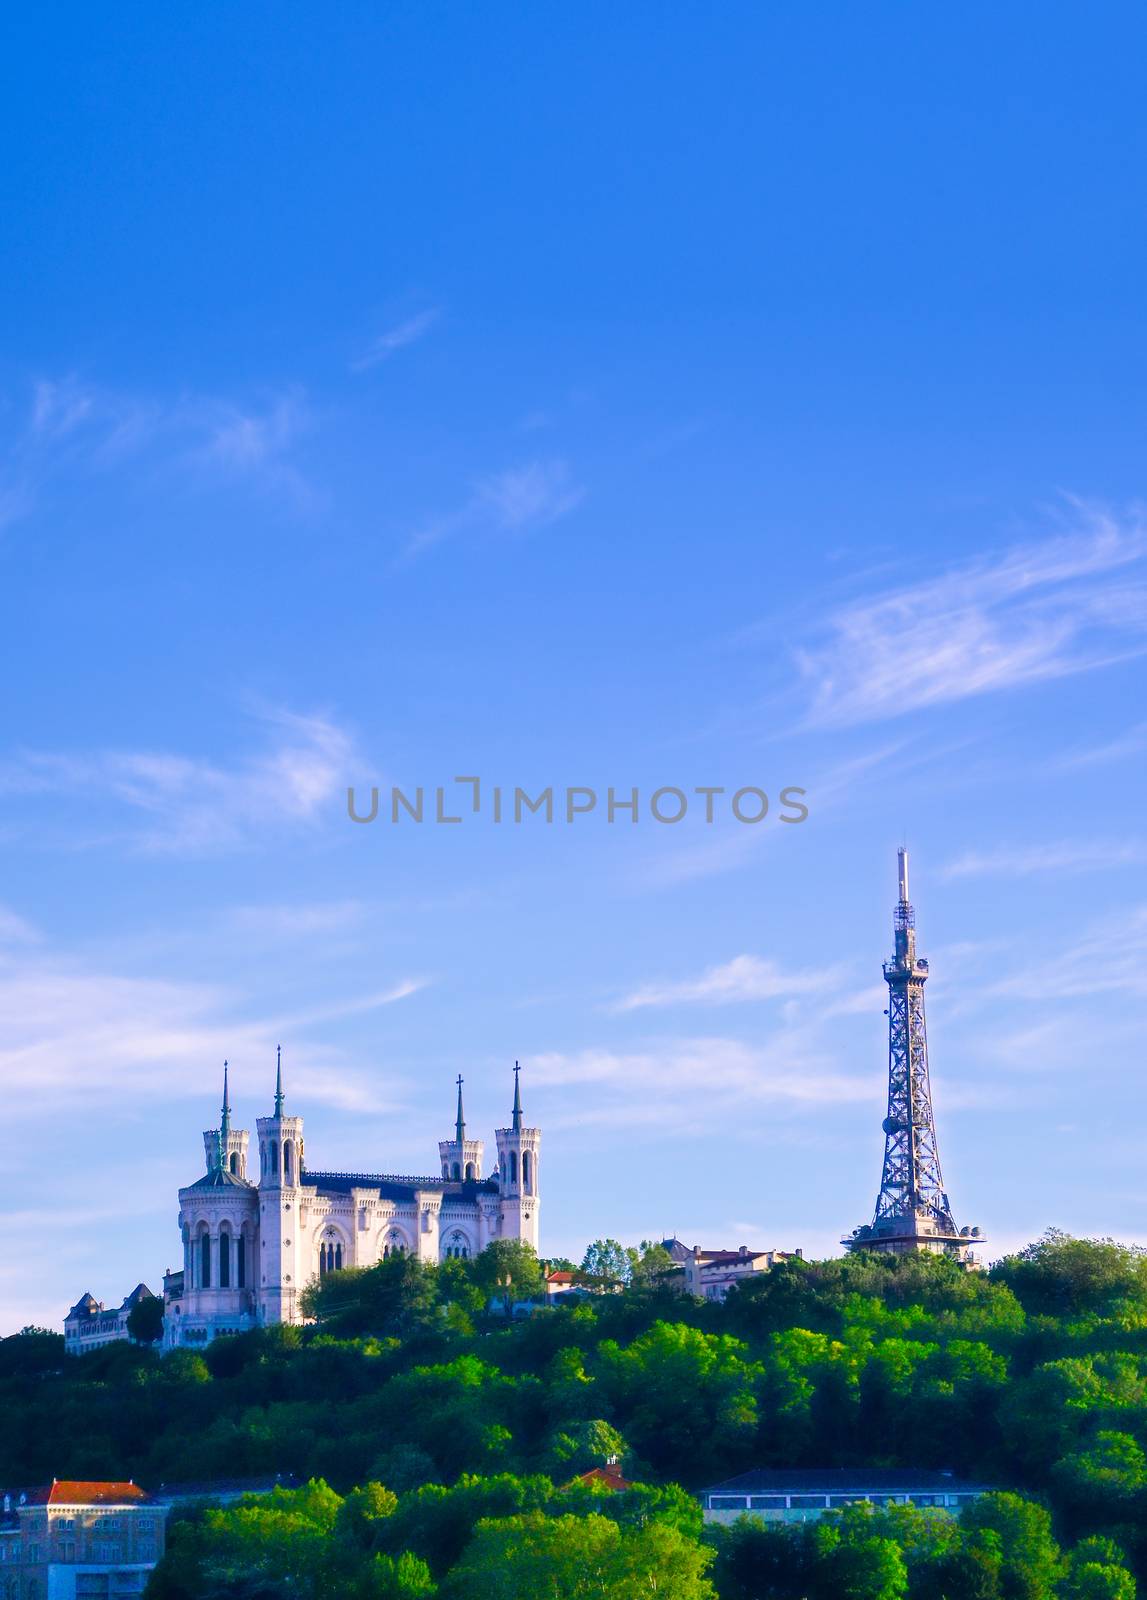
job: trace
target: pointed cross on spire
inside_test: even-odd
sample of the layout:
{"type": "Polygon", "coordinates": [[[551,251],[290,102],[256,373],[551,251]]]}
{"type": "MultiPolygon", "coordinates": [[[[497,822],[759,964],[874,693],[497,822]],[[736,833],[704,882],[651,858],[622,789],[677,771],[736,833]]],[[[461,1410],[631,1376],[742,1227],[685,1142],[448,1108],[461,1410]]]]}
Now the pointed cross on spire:
{"type": "Polygon", "coordinates": [[[281,1058],[281,1044],[277,1049],[277,1065],[276,1084],[274,1116],[279,1119],[283,1115],[284,1097],[282,1083],[281,1058]]]}
{"type": "Polygon", "coordinates": [[[465,1141],[465,1127],[462,1089],[464,1079],[460,1074],[457,1079],[457,1091],[456,1142],[460,1145],[465,1141]]]}
{"type": "Polygon", "coordinates": [[[520,1131],[522,1127],[522,1111],[520,1091],[520,1065],[516,1059],[514,1066],[515,1081],[512,1126],[513,1131],[520,1131]]]}
{"type": "Polygon", "coordinates": [[[225,1170],[227,1166],[227,1144],[230,1131],[230,1112],[228,1086],[228,1064],[225,1059],[224,1066],[224,1083],[220,1125],[216,1136],[217,1158],[218,1166],[221,1171],[225,1170]]]}

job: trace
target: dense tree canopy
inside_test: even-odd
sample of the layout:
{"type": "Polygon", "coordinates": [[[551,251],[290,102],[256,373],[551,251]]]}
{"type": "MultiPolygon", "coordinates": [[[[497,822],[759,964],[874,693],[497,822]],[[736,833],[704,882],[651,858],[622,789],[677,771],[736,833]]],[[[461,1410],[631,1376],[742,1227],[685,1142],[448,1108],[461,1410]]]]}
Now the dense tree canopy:
{"type": "Polygon", "coordinates": [[[660,1592],[761,1600],[904,1596],[910,1600],[1127,1600],[1147,1568],[1147,1273],[1136,1249],[1052,1234],[983,1275],[938,1258],[861,1255],[820,1263],[788,1261],[731,1292],[725,1305],[690,1300],[666,1285],[659,1260],[629,1254],[626,1285],[602,1270],[597,1294],[524,1317],[506,1313],[540,1285],[540,1265],[521,1245],[435,1268],[399,1256],[366,1271],[331,1273],[308,1296],[310,1327],[267,1329],[163,1356],[153,1347],[124,1343],[65,1358],[60,1337],[33,1328],[0,1343],[0,1481],[21,1484],[61,1477],[132,1477],[148,1485],[236,1476],[290,1479],[313,1488],[177,1522],[159,1594],[244,1594],[417,1595],[448,1587],[517,1531],[559,1573],[573,1539],[572,1518],[619,1594],[656,1547],[664,1558],[660,1592]],[[956,1522],[943,1513],[904,1517],[863,1510],[826,1520],[813,1533],[757,1527],[702,1534],[696,1490],[750,1467],[864,1465],[948,1469],[998,1488],[956,1522]],[[637,1488],[617,1496],[569,1481],[614,1455],[637,1488]]]}

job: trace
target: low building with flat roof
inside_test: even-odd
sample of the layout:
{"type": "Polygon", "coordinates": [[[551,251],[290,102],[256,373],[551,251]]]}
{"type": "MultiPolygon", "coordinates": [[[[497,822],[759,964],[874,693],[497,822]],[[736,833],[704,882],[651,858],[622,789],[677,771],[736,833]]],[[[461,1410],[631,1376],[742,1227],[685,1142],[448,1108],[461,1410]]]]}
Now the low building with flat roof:
{"type": "Polygon", "coordinates": [[[913,1504],[920,1507],[942,1508],[954,1514],[989,1490],[984,1484],[961,1480],[947,1471],[873,1468],[826,1469],[762,1469],[749,1471],[701,1491],[700,1498],[705,1522],[730,1523],[744,1515],[756,1515],[767,1521],[792,1523],[816,1520],[827,1512],[859,1501],[882,1507],[889,1504],[913,1504]]]}

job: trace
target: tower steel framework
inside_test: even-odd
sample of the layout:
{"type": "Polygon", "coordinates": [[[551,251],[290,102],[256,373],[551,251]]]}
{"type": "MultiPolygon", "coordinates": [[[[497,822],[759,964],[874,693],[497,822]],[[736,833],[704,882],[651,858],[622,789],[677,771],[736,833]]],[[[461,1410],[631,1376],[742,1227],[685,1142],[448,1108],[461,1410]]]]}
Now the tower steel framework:
{"type": "Polygon", "coordinates": [[[957,1228],[943,1179],[937,1143],[931,1093],[923,987],[929,975],[928,961],[916,955],[915,913],[909,898],[907,850],[898,851],[899,898],[894,915],[894,957],[882,966],[889,993],[889,1057],[887,1114],[883,1123],[885,1146],[881,1182],[872,1223],[861,1227],[842,1242],[851,1250],[865,1249],[899,1253],[923,1251],[948,1254],[970,1264],[972,1243],[981,1240],[979,1228],[957,1228]]]}

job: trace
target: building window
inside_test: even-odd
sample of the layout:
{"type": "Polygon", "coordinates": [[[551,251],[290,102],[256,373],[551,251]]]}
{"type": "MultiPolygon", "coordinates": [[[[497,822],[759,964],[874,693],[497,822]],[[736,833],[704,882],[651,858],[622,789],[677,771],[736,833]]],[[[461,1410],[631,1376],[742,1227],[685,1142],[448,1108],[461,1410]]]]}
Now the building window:
{"type": "Polygon", "coordinates": [[[510,1151],[510,1172],[509,1181],[512,1186],[517,1184],[518,1180],[518,1156],[516,1151],[510,1151]]]}
{"type": "Polygon", "coordinates": [[[231,1241],[229,1233],[221,1232],[219,1239],[219,1287],[228,1289],[231,1285],[231,1241]]]}
{"type": "Polygon", "coordinates": [[[461,1175],[460,1163],[456,1162],[453,1165],[452,1176],[455,1181],[460,1181],[461,1175]]]}
{"type": "Polygon", "coordinates": [[[523,1152],[522,1159],[522,1169],[523,1189],[529,1194],[532,1190],[532,1161],[530,1152],[523,1152]]]}
{"type": "Polygon", "coordinates": [[[730,1495],[711,1495],[709,1501],[710,1510],[721,1511],[743,1511],[747,1509],[747,1497],[730,1495]]]}
{"type": "Polygon", "coordinates": [[[247,1239],[245,1232],[241,1232],[236,1241],[236,1285],[241,1289],[246,1286],[246,1273],[247,1239]]]}
{"type": "Polygon", "coordinates": [[[283,1147],[283,1175],[285,1184],[290,1185],[293,1180],[293,1147],[291,1141],[285,1141],[283,1147]]]}
{"type": "Polygon", "coordinates": [[[769,1510],[778,1511],[786,1510],[786,1497],[782,1495],[759,1495],[749,1497],[749,1509],[755,1511],[769,1510]]]}
{"type": "Polygon", "coordinates": [[[211,1284],[211,1243],[209,1233],[204,1231],[200,1238],[200,1287],[209,1288],[211,1284]]]}
{"type": "Polygon", "coordinates": [[[473,1162],[466,1163],[465,1172],[465,1177],[466,1181],[472,1181],[475,1176],[475,1170],[473,1162]]]}

